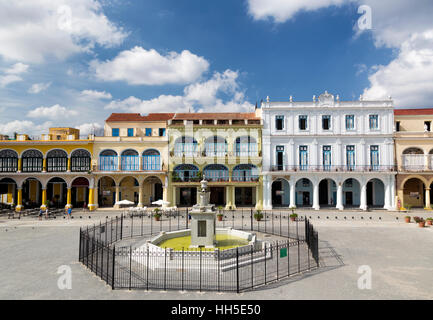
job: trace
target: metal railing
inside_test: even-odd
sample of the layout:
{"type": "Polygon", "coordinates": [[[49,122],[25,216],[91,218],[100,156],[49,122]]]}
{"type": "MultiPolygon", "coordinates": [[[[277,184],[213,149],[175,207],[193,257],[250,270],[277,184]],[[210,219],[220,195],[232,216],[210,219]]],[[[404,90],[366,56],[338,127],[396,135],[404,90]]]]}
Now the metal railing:
{"type": "Polygon", "coordinates": [[[274,165],[270,167],[270,171],[276,171],[295,172],[299,171],[318,172],[375,172],[373,171],[382,172],[389,172],[396,171],[396,166],[392,165],[274,165]]]}
{"type": "Polygon", "coordinates": [[[209,251],[185,248],[176,251],[162,247],[155,251],[142,247],[136,248],[121,240],[143,237],[149,238],[158,233],[189,229],[188,209],[175,211],[176,213],[159,221],[155,221],[146,214],[134,215],[122,215],[84,229],[80,229],[79,240],[79,261],[114,289],[144,289],[218,291],[243,292],[297,274],[314,269],[319,267],[319,249],[318,234],[306,217],[292,221],[289,217],[292,212],[262,212],[264,218],[260,221],[255,220],[253,210],[233,211],[221,211],[224,217],[222,221],[217,221],[217,228],[230,227],[242,230],[263,232],[286,238],[278,241],[267,241],[260,248],[249,245],[234,249],[209,251]]]}

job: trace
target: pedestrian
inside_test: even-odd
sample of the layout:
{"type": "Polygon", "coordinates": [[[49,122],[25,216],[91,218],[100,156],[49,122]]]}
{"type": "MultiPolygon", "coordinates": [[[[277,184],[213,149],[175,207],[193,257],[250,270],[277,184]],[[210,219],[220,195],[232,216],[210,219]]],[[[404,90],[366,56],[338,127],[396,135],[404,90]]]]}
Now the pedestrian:
{"type": "Polygon", "coordinates": [[[48,210],[48,206],[47,206],[45,212],[45,216],[47,220],[49,216],[48,210]]]}
{"type": "Polygon", "coordinates": [[[41,208],[38,215],[40,221],[41,220],[42,220],[43,211],[41,208]]]}
{"type": "Polygon", "coordinates": [[[70,219],[71,218],[72,208],[70,207],[68,207],[67,211],[68,219],[70,219]]]}

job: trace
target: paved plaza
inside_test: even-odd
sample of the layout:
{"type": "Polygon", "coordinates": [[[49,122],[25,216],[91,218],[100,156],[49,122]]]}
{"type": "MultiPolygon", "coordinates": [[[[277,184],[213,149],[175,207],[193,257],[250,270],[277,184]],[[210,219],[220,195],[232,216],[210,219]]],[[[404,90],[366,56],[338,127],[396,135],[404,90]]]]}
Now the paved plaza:
{"type": "MultiPolygon", "coordinates": [[[[76,212],[72,220],[57,219],[39,221],[35,218],[23,218],[19,220],[0,219],[0,267],[2,271],[0,275],[0,299],[433,299],[433,277],[431,273],[433,265],[433,256],[430,249],[433,245],[433,227],[419,228],[413,223],[407,224],[402,221],[406,214],[382,211],[366,212],[347,211],[339,212],[328,210],[318,212],[298,210],[299,214],[309,217],[319,233],[320,247],[320,269],[286,279],[252,291],[239,294],[232,293],[161,291],[137,291],[118,290],[114,291],[95,275],[78,262],[78,232],[80,227],[104,221],[106,216],[113,216],[121,213],[113,211],[99,211],[91,215],[76,212]],[[72,290],[59,290],[57,281],[61,275],[57,273],[59,266],[70,266],[72,273],[72,290]],[[372,289],[358,289],[358,280],[362,275],[358,273],[359,266],[370,266],[372,274],[372,289]]],[[[410,215],[427,217],[433,215],[424,211],[413,211],[410,215]]]]}

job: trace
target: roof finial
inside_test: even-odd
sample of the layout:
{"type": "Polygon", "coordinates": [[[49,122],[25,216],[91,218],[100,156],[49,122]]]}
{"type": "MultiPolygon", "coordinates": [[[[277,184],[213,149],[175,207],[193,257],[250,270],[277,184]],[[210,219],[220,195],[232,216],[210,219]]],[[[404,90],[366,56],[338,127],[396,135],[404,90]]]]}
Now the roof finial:
{"type": "Polygon", "coordinates": [[[270,100],[270,98],[271,97],[267,96],[266,100],[269,104],[270,100]]]}
{"type": "Polygon", "coordinates": [[[293,97],[294,96],[290,95],[290,102],[293,102],[293,97]]]}

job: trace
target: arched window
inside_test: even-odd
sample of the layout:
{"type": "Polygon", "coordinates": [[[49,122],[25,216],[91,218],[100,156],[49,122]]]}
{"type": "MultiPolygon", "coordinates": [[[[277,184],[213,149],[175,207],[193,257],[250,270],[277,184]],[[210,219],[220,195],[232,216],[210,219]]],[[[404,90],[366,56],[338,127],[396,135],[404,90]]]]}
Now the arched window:
{"type": "Polygon", "coordinates": [[[175,167],[173,173],[173,182],[189,182],[198,181],[200,180],[199,169],[195,165],[187,164],[182,164],[175,167]]]}
{"type": "Polygon", "coordinates": [[[63,172],[67,171],[68,161],[68,156],[66,152],[62,150],[58,149],[50,151],[47,155],[47,171],[50,172],[63,172]]]}
{"type": "Polygon", "coordinates": [[[161,163],[160,154],[158,150],[152,149],[150,149],[143,152],[143,170],[146,171],[157,171],[161,170],[161,163]]]}
{"type": "Polygon", "coordinates": [[[11,150],[1,150],[0,153],[0,172],[16,172],[18,169],[18,155],[15,151],[11,150]]]}
{"type": "Polygon", "coordinates": [[[185,157],[190,157],[197,156],[198,142],[192,137],[187,136],[183,136],[177,139],[176,139],[174,147],[174,155],[178,157],[187,156],[185,157]]]}
{"type": "Polygon", "coordinates": [[[79,150],[74,151],[71,156],[71,171],[74,172],[85,172],[90,170],[91,168],[91,155],[89,151],[83,149],[79,149],[79,150]]]}
{"type": "Polygon", "coordinates": [[[255,165],[249,164],[241,164],[234,167],[232,180],[235,181],[245,182],[258,181],[259,177],[259,173],[257,168],[255,165]]]}
{"type": "Polygon", "coordinates": [[[99,170],[102,171],[118,171],[118,153],[112,150],[104,150],[104,151],[100,153],[99,160],[99,170]]]}
{"type": "Polygon", "coordinates": [[[258,156],[258,145],[256,139],[252,137],[248,136],[241,136],[243,137],[238,137],[235,142],[235,155],[238,156],[258,156]]]}
{"type": "Polygon", "coordinates": [[[406,170],[413,171],[417,171],[424,170],[425,164],[425,156],[423,150],[420,149],[415,147],[411,147],[404,150],[402,159],[403,167],[406,170]]]}
{"type": "Polygon", "coordinates": [[[206,179],[206,180],[215,182],[228,181],[229,179],[229,172],[228,168],[223,165],[219,164],[213,164],[206,166],[204,169],[204,175],[206,179]]]}
{"type": "Polygon", "coordinates": [[[123,150],[121,157],[121,170],[124,171],[138,171],[139,169],[139,158],[137,150],[129,149],[124,151],[123,150]]]}
{"type": "Polygon", "coordinates": [[[217,156],[218,157],[224,157],[227,153],[227,143],[225,139],[221,137],[217,136],[212,136],[214,137],[207,138],[205,142],[205,152],[206,156],[213,157],[217,156]]]}
{"type": "Polygon", "coordinates": [[[41,172],[43,169],[43,155],[40,151],[36,150],[26,150],[22,155],[22,171],[25,172],[41,172]]]}

